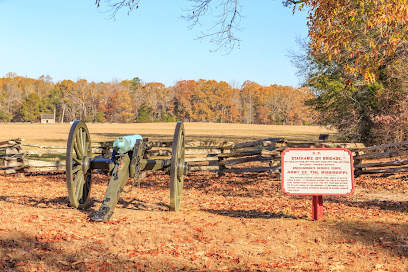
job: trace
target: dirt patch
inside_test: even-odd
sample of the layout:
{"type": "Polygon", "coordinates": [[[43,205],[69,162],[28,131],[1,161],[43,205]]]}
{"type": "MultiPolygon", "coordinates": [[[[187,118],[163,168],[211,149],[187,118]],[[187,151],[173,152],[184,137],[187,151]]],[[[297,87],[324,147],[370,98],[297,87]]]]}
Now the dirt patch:
{"type": "Polygon", "coordinates": [[[296,197],[283,195],[280,188],[280,182],[272,180],[267,173],[253,174],[231,174],[218,178],[214,173],[196,172],[186,176],[181,211],[176,213],[168,212],[169,198],[169,177],[160,173],[150,173],[141,181],[141,187],[123,195],[111,221],[104,223],[94,223],[89,220],[90,214],[98,209],[105,190],[108,177],[94,174],[91,209],[82,211],[69,207],[64,174],[30,176],[19,178],[0,175],[0,270],[5,271],[244,271],[406,271],[408,267],[407,205],[405,193],[408,188],[405,175],[372,178],[364,175],[356,180],[356,193],[349,197],[324,197],[324,220],[317,222],[311,221],[311,197],[296,197]]]}
{"type": "Polygon", "coordinates": [[[355,195],[350,197],[350,199],[354,199],[362,202],[367,201],[381,201],[388,202],[386,201],[399,202],[407,202],[408,200],[408,195],[404,193],[395,193],[391,191],[370,192],[366,190],[360,190],[355,193],[355,195]]]}

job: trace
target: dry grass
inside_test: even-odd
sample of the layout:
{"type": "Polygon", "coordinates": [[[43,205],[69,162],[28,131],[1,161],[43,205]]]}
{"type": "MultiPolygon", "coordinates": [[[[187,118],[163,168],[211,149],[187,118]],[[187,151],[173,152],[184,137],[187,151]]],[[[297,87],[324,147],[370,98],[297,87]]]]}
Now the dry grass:
{"type": "Polygon", "coordinates": [[[268,174],[230,175],[220,178],[211,173],[200,172],[189,175],[186,179],[182,210],[177,213],[167,212],[169,200],[168,176],[158,173],[150,173],[142,182],[141,187],[123,195],[112,220],[106,223],[94,223],[89,221],[90,213],[99,207],[106,185],[107,177],[96,175],[93,187],[93,202],[90,211],[80,211],[69,207],[63,175],[47,176],[34,176],[22,178],[0,177],[0,270],[7,271],[181,271],[408,271],[407,202],[391,200],[387,201],[370,200],[370,194],[404,192],[408,186],[400,183],[406,176],[383,183],[382,178],[367,180],[365,176],[357,180],[358,191],[351,197],[334,197],[325,199],[325,219],[316,223],[310,220],[311,197],[289,197],[281,192],[279,182],[271,180],[268,174]]]}
{"type": "MultiPolygon", "coordinates": [[[[283,137],[292,141],[317,141],[320,133],[330,133],[332,141],[337,133],[317,126],[285,126],[263,125],[230,124],[210,123],[185,123],[186,137],[187,140],[193,140],[198,139],[202,140],[213,139],[222,141],[225,140],[236,141],[255,140],[273,137],[283,137]]],[[[66,143],[71,125],[67,124],[33,124],[11,123],[2,123],[0,126],[0,140],[6,140],[12,138],[24,138],[26,143],[30,143],[50,145],[66,145],[66,143]]],[[[175,127],[175,123],[143,123],[121,124],[98,124],[88,123],[87,125],[91,134],[91,138],[93,142],[107,141],[123,135],[138,134],[153,140],[168,140],[172,139],[175,127]]]]}

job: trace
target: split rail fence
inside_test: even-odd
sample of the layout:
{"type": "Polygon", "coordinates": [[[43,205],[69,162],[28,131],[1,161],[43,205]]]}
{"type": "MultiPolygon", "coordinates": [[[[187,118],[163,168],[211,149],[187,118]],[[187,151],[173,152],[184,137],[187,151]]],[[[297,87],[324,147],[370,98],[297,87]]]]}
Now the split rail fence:
{"type": "MultiPolygon", "coordinates": [[[[269,138],[267,139],[240,143],[212,141],[192,141],[186,142],[186,160],[190,167],[190,171],[212,171],[217,172],[219,176],[230,173],[269,172],[271,176],[280,179],[281,161],[281,152],[287,148],[347,148],[353,152],[355,175],[385,173],[408,172],[408,141],[377,146],[366,147],[361,143],[302,143],[288,142],[282,138],[269,138]]],[[[49,146],[24,143],[24,139],[19,138],[0,142],[0,158],[2,162],[0,169],[4,174],[14,174],[34,172],[65,171],[65,162],[63,158],[66,152],[66,146],[49,146]],[[52,161],[40,160],[44,157],[51,156],[60,156],[60,160],[52,161]]],[[[148,157],[171,157],[171,150],[172,142],[156,142],[148,142],[148,157]]],[[[92,143],[92,154],[106,156],[111,152],[113,142],[92,143]]]]}

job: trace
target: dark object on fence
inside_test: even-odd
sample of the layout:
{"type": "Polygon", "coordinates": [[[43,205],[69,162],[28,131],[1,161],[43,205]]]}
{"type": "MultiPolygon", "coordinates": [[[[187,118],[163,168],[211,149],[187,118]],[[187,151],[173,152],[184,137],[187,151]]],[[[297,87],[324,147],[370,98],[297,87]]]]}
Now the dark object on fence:
{"type": "Polygon", "coordinates": [[[327,140],[329,136],[329,134],[320,134],[319,136],[319,140],[322,140],[324,143],[326,139],[327,140]]]}
{"type": "Polygon", "coordinates": [[[160,170],[170,175],[170,210],[176,211],[180,208],[181,196],[183,186],[184,176],[188,171],[188,166],[184,159],[185,145],[184,126],[182,122],[177,122],[172,145],[172,155],[171,159],[156,159],[154,160],[146,159],[145,152],[145,144],[141,136],[137,135],[126,136],[117,138],[113,144],[113,150],[111,158],[96,157],[92,157],[92,152],[90,135],[86,124],[82,121],[77,120],[73,124],[69,134],[66,153],[66,181],[70,202],[72,206],[79,209],[83,209],[88,206],[90,198],[92,170],[97,169],[107,170],[111,176],[110,181],[99,211],[95,212],[91,219],[95,221],[108,221],[113,213],[119,197],[129,177],[133,177],[138,183],[140,172],[146,170],[151,170],[155,171],[160,170]]]}

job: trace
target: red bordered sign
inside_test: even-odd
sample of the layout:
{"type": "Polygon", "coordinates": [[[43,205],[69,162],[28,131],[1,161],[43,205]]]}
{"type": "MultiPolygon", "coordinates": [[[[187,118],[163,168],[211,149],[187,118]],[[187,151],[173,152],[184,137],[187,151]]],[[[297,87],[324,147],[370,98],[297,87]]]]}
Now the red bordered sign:
{"type": "Polygon", "coordinates": [[[354,189],[353,155],[348,149],[340,148],[317,148],[313,149],[291,148],[285,150],[282,154],[282,168],[281,172],[282,176],[282,190],[289,195],[310,195],[314,196],[331,195],[348,195],[353,193],[354,189]]]}

